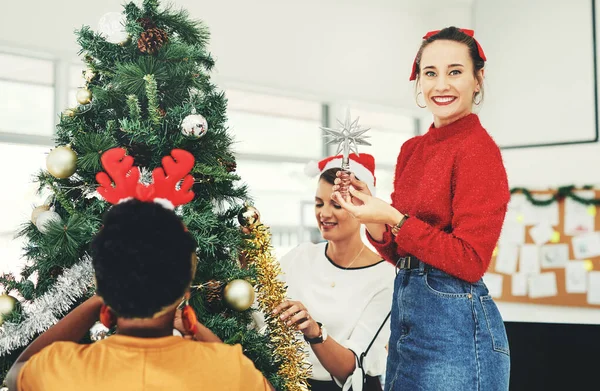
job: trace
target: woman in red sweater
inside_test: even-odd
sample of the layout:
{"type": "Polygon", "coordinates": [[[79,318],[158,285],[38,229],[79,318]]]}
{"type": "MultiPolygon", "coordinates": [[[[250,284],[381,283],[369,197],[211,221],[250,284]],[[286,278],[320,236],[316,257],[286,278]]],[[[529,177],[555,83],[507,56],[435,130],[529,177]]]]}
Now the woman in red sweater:
{"type": "MultiPolygon", "coordinates": [[[[472,31],[450,27],[426,34],[416,57],[410,80],[416,80],[418,105],[429,108],[433,115],[433,124],[425,135],[414,137],[403,145],[397,160],[392,205],[372,196],[365,185],[352,178],[351,199],[344,200],[338,191],[333,194],[334,199],[367,227],[369,239],[382,256],[398,268],[393,301],[386,381],[386,390],[483,391],[508,390],[510,362],[508,342],[502,318],[482,279],[500,234],[510,196],[500,150],[472,112],[472,106],[481,104],[485,56],[472,31]]],[[[338,177],[335,190],[340,190],[338,177]]]]}

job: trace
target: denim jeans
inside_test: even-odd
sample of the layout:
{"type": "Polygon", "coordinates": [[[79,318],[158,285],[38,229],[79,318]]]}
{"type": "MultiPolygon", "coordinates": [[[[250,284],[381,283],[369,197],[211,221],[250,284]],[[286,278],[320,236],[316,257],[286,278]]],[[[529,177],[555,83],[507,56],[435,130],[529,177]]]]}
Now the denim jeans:
{"type": "Polygon", "coordinates": [[[419,269],[399,270],[395,282],[391,321],[391,332],[385,382],[385,391],[507,391],[509,386],[510,356],[507,336],[502,318],[483,281],[471,284],[421,263],[419,269]]]}

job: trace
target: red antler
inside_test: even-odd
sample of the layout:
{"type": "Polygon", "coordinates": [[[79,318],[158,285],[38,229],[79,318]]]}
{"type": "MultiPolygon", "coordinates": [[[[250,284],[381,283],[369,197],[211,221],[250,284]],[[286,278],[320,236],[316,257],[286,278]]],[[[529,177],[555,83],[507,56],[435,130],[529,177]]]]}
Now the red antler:
{"type": "Polygon", "coordinates": [[[138,182],[140,174],[139,168],[133,166],[134,159],[130,156],[126,156],[126,151],[121,148],[114,148],[105,152],[101,158],[101,162],[107,173],[103,172],[96,173],[96,180],[100,185],[97,189],[98,193],[109,203],[116,204],[120,201],[127,198],[137,197],[138,182]],[[114,187],[111,185],[114,181],[114,187]]]}
{"type": "Polygon", "coordinates": [[[139,168],[133,166],[134,159],[130,156],[126,156],[126,151],[121,148],[114,148],[105,152],[101,157],[101,161],[107,173],[103,172],[97,173],[96,178],[100,185],[96,191],[107,201],[113,204],[118,204],[122,199],[135,198],[141,201],[154,201],[158,199],[167,200],[174,206],[185,204],[193,199],[194,193],[190,190],[193,185],[194,180],[192,176],[188,174],[194,165],[194,158],[192,154],[184,150],[176,149],[171,152],[172,156],[165,156],[162,160],[163,168],[157,168],[153,170],[153,184],[147,186],[138,182],[140,175],[139,168]],[[176,186],[181,179],[183,180],[178,191],[176,186]]]}
{"type": "Polygon", "coordinates": [[[153,186],[152,198],[157,199],[165,199],[171,202],[175,206],[181,205],[191,201],[195,194],[190,190],[193,185],[194,181],[193,177],[189,174],[194,165],[194,158],[192,154],[187,151],[179,149],[174,149],[171,153],[172,157],[168,156],[163,157],[162,162],[164,169],[159,167],[153,170],[153,186]],[[182,179],[184,180],[177,191],[176,184],[182,179]]]}

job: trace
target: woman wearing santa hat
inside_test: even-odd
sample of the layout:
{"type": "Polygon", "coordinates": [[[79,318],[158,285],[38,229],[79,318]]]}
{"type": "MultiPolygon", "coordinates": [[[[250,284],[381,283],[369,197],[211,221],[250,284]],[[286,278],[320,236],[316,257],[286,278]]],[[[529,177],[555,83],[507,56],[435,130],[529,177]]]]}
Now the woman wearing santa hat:
{"type": "MultiPolygon", "coordinates": [[[[304,334],[313,375],[309,381],[312,391],[350,389],[358,391],[362,390],[363,370],[367,377],[367,389],[380,389],[379,376],[384,374],[387,352],[385,347],[390,334],[389,317],[395,275],[393,266],[367,247],[361,238],[361,224],[332,199],[332,189],[336,175],[341,166],[341,156],[333,156],[318,162],[319,177],[315,197],[315,215],[317,223],[325,242],[301,244],[284,256],[280,261],[290,300],[284,302],[274,310],[289,324],[296,326],[304,334]]],[[[367,154],[351,154],[350,159],[350,170],[367,185],[371,191],[375,191],[374,158],[367,154]]]]}
{"type": "Polygon", "coordinates": [[[508,341],[502,318],[482,279],[488,267],[502,227],[510,197],[505,170],[499,148],[481,124],[471,106],[481,104],[485,55],[471,30],[450,27],[425,34],[414,62],[410,80],[416,80],[418,95],[433,115],[433,123],[426,134],[412,138],[403,144],[397,161],[391,205],[371,195],[368,186],[354,179],[350,188],[351,200],[343,199],[338,191],[339,178],[336,182],[334,198],[342,207],[366,225],[369,239],[381,256],[398,267],[392,308],[390,341],[385,390],[458,391],[508,391],[510,362],[508,341]]]}

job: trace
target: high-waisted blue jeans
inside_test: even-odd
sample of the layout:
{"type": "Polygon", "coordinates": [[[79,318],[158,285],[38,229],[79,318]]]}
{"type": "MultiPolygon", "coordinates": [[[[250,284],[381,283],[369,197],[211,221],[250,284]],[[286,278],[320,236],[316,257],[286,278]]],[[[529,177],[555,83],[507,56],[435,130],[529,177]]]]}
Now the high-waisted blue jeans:
{"type": "Polygon", "coordinates": [[[391,330],[385,387],[386,391],[505,391],[509,388],[510,357],[507,336],[502,318],[483,281],[472,284],[451,276],[439,270],[431,268],[421,262],[419,269],[399,270],[395,283],[391,320],[391,330]]]}

